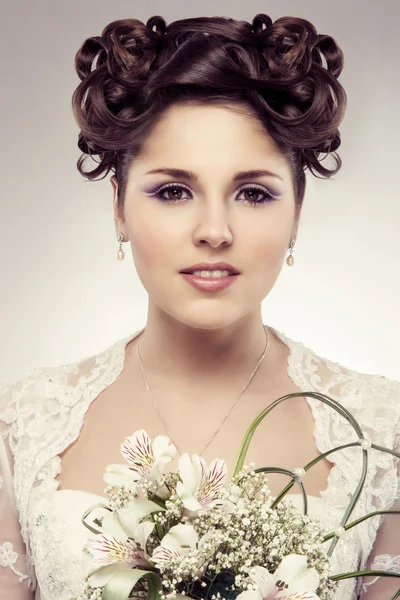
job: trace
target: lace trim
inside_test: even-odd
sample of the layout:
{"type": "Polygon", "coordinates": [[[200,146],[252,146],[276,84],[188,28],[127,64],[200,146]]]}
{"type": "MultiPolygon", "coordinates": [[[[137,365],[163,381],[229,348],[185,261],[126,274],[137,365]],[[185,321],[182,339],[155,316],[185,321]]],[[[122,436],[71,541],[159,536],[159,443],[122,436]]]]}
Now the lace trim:
{"type": "Polygon", "coordinates": [[[18,559],[20,555],[14,551],[13,544],[10,542],[5,542],[2,544],[0,544],[0,566],[5,568],[9,568],[18,576],[20,584],[24,580],[28,578],[28,575],[24,575],[19,571],[14,566],[18,559]]]}
{"type": "MultiPolygon", "coordinates": [[[[18,412],[14,415],[8,415],[12,424],[8,435],[10,447],[14,456],[14,490],[21,528],[21,535],[26,547],[30,579],[30,587],[34,590],[36,586],[36,578],[33,567],[34,562],[31,550],[28,529],[28,510],[31,491],[35,484],[39,471],[52,459],[56,458],[53,468],[53,477],[56,484],[55,489],[59,486],[55,479],[61,470],[61,460],[59,456],[63,451],[67,447],[77,439],[83,424],[84,417],[91,403],[107,386],[112,384],[122,371],[126,346],[141,330],[125,337],[94,357],[97,367],[91,370],[89,377],[80,377],[78,384],[72,388],[68,388],[65,381],[65,390],[61,388],[61,394],[65,394],[66,398],[57,398],[61,405],[61,413],[71,411],[69,420],[65,420],[64,436],[56,435],[56,442],[42,444],[43,448],[38,453],[30,451],[18,452],[17,448],[18,440],[23,434],[25,427],[21,421],[28,411],[25,406],[25,414],[18,417],[18,412]],[[99,376],[99,372],[105,367],[104,373],[99,376]]],[[[36,439],[46,431],[46,417],[41,417],[40,411],[30,428],[30,434],[36,439]]],[[[54,369],[49,369],[50,375],[48,382],[52,383],[51,375],[61,369],[65,372],[76,372],[79,363],[73,363],[54,369]]],[[[51,476],[48,474],[38,478],[47,482],[51,476]]],[[[37,376],[39,369],[33,369],[29,373],[37,376]]],[[[14,399],[17,405],[19,400],[18,396],[14,399]]],[[[59,433],[64,430],[60,428],[59,433]]]]}
{"type": "MultiPolygon", "coordinates": [[[[382,570],[395,573],[400,573],[400,555],[395,555],[383,554],[377,556],[374,560],[371,565],[371,570],[382,570]]],[[[364,582],[361,587],[362,591],[365,593],[370,586],[377,582],[380,578],[379,575],[368,582],[364,582]]]]}

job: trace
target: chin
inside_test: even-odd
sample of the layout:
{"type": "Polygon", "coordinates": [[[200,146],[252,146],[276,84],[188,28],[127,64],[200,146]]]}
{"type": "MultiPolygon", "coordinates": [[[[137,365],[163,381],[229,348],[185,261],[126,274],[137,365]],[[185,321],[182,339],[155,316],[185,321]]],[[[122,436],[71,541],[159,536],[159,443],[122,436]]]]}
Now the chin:
{"type": "Polygon", "coordinates": [[[233,306],[231,312],[228,307],[215,307],[215,311],[211,309],[207,310],[204,306],[201,310],[190,310],[186,311],[183,309],[177,316],[176,311],[169,312],[169,316],[185,326],[195,329],[206,330],[220,330],[231,326],[237,322],[249,316],[251,312],[237,311],[233,306]]]}

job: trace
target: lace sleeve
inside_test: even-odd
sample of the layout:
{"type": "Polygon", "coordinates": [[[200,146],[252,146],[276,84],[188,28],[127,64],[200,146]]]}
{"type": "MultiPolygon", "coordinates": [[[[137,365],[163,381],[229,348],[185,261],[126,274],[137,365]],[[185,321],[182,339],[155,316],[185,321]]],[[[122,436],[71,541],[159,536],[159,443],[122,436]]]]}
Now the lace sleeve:
{"type": "MultiPolygon", "coordinates": [[[[400,514],[398,515],[385,515],[382,519],[373,547],[368,560],[366,568],[374,570],[383,570],[400,574],[400,514]]],[[[361,587],[360,600],[390,600],[400,588],[400,578],[384,577],[365,577],[361,583],[361,587]]],[[[389,509],[400,511],[400,460],[397,467],[398,476],[398,490],[397,499],[389,509]]],[[[397,436],[396,451],[400,453],[400,424],[397,422],[397,436]]],[[[399,394],[399,404],[400,402],[400,392],[399,394]]]]}
{"type": "Polygon", "coordinates": [[[22,538],[16,501],[13,488],[13,456],[8,442],[11,425],[15,415],[15,410],[11,405],[11,401],[14,391],[20,382],[15,381],[10,384],[0,385],[0,600],[33,600],[34,596],[32,589],[30,572],[33,568],[28,564],[26,556],[26,547],[22,538]]]}

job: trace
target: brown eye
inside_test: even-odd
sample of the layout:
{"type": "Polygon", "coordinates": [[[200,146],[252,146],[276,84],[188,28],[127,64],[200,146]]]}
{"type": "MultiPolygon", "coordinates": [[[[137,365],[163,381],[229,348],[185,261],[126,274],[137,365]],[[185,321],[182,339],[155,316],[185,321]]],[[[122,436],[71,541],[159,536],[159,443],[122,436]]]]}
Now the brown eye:
{"type": "Polygon", "coordinates": [[[190,194],[189,189],[180,185],[174,184],[163,186],[157,189],[154,194],[161,202],[172,203],[187,199],[182,195],[184,191],[190,194]]]}
{"type": "Polygon", "coordinates": [[[261,192],[257,190],[253,190],[249,189],[251,190],[244,190],[245,199],[251,202],[256,202],[261,194],[261,192]]]}
{"type": "Polygon", "coordinates": [[[240,190],[239,195],[244,195],[242,201],[253,206],[260,206],[268,203],[278,198],[267,189],[261,186],[254,185],[250,185],[245,187],[240,190]]]}
{"type": "Polygon", "coordinates": [[[174,199],[181,199],[182,194],[182,190],[176,187],[174,188],[168,188],[167,190],[163,190],[167,192],[168,198],[169,199],[173,200],[174,199]]]}

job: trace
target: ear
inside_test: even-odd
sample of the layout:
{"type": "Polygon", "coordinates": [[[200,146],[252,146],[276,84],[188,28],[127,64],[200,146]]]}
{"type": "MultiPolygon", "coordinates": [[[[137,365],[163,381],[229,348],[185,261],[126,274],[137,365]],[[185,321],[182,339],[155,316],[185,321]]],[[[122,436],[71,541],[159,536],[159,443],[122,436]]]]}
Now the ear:
{"type": "Polygon", "coordinates": [[[114,174],[110,179],[113,191],[113,204],[114,220],[116,232],[116,236],[120,232],[124,233],[124,239],[126,238],[125,233],[125,223],[123,217],[121,208],[118,207],[118,182],[114,174]]]}

